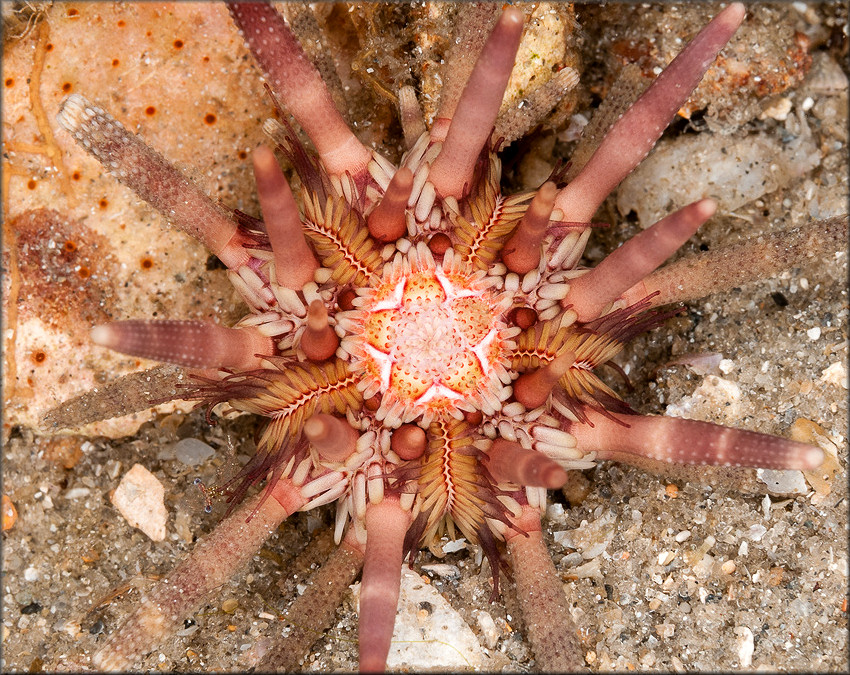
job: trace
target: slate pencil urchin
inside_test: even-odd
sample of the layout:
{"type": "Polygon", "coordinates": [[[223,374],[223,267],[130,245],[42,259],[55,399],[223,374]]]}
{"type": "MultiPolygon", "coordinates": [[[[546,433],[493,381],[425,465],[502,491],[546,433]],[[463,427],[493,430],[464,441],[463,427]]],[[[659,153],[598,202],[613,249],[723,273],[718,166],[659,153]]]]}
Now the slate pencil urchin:
{"type": "MultiPolygon", "coordinates": [[[[250,462],[225,486],[235,506],[253,484],[266,480],[262,493],[245,501],[169,575],[148,593],[126,623],[106,640],[94,661],[101,668],[125,668],[156,645],[255,552],[267,535],[291,513],[336,501],[336,537],[342,546],[329,565],[347,569],[333,584],[340,595],[363,565],[360,629],[360,668],[383,669],[392,632],[401,559],[446,533],[461,534],[484,549],[493,571],[493,594],[498,594],[499,569],[520,557],[524,563],[511,565],[540,667],[575,668],[582,660],[565,599],[540,537],[540,513],[546,503],[546,489],[562,486],[569,470],[586,468],[602,458],[647,465],[663,462],[812,469],[823,459],[820,449],[790,441],[688,420],[639,416],[593,372],[614,357],[629,339],[672,316],[661,305],[717,290],[717,269],[681,264],[654,271],[715,212],[712,200],[701,200],[663,219],[590,271],[578,267],[595,211],[613,188],[642,160],[744,17],[744,7],[733,4],[715,18],[612,127],[588,162],[564,187],[557,176],[532,194],[502,195],[498,111],[523,28],[523,14],[510,8],[500,15],[473,65],[452,70],[433,126],[416,137],[412,130],[423,127],[415,95],[403,90],[398,97],[410,147],[398,168],[361,144],[341,119],[317,72],[270,5],[232,3],[231,12],[284,111],[290,112],[315,146],[317,158],[305,150],[287,123],[267,122],[266,129],[297,172],[303,187],[297,203],[270,149],[258,147],[252,159],[264,221],[229,211],[214,203],[100,108],[75,94],[64,103],[58,121],[110,171],[219,257],[252,312],[231,329],[198,322],[133,320],[95,327],[92,338],[102,346],[191,368],[194,383],[181,396],[269,418],[250,462]],[[563,623],[534,621],[547,611],[563,623]]],[[[497,9],[481,4],[458,24],[459,39],[472,45],[497,9]]],[[[770,247],[762,241],[734,251],[742,262],[770,247]]],[[[770,260],[744,274],[770,274],[788,262],[770,260]]],[[[829,239],[840,240],[843,224],[830,224],[829,239]]],[[[271,649],[267,665],[274,665],[280,650],[271,649]]],[[[722,281],[731,287],[746,276],[722,281]]]]}

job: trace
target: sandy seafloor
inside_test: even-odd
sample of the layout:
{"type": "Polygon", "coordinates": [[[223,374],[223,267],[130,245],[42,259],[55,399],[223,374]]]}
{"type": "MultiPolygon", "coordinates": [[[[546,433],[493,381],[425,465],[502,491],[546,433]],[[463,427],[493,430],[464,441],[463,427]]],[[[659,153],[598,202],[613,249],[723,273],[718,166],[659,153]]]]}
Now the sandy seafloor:
{"type": "MultiPolygon", "coordinates": [[[[586,472],[590,494],[572,509],[561,494],[551,496],[546,540],[571,602],[591,670],[726,670],[744,666],[764,670],[843,671],[847,662],[847,285],[846,252],[788,270],[780,277],[689,303],[686,313],[632,344],[620,359],[636,386],[627,400],[641,412],[661,414],[672,404],[694,417],[786,436],[795,420],[808,419],[821,427],[838,448],[840,469],[829,495],[771,496],[741,493],[735,484],[699,485],[699,470],[667,480],[626,466],[605,464],[586,472]],[[685,352],[717,352],[726,359],[720,381],[666,363],[685,352]],[[580,528],[584,560],[562,533],[580,528]],[[691,553],[712,538],[714,543],[701,558],[691,553]]],[[[206,515],[195,477],[210,483],[231,464],[229,446],[243,451],[252,426],[244,419],[208,428],[201,414],[158,416],[128,438],[109,439],[119,428],[58,440],[33,434],[32,415],[73,387],[83,390],[110,368],[133,368],[135,360],[107,357],[85,344],[84,328],[72,313],[97,312],[74,299],[75,287],[60,286],[67,295],[52,305],[35,294],[53,292],[22,273],[21,286],[33,296],[18,295],[15,342],[11,343],[9,307],[4,307],[5,350],[3,491],[17,507],[18,521],[3,536],[3,670],[20,671],[86,666],[89,656],[138,596],[130,589],[103,609],[91,609],[115,588],[150,584],[216,523],[223,506],[206,515]],[[108,501],[123,473],[140,462],[164,484],[169,517],[165,541],[155,542],[127,524],[108,501]],[[173,458],[172,443],[191,436],[218,448],[215,457],[197,467],[173,458]]],[[[257,145],[262,111],[253,67],[236,56],[238,41],[213,5],[180,10],[109,6],[93,19],[93,7],[65,2],[47,11],[51,42],[41,83],[41,97],[68,170],[83,172],[68,198],[47,160],[24,144],[38,144],[26,87],[39,34],[32,33],[7,48],[3,78],[17,81],[4,89],[4,143],[17,142],[16,151],[6,147],[7,219],[41,205],[69,214],[108,240],[116,288],[103,294],[115,315],[236,318],[223,272],[206,270],[206,255],[180,235],[170,235],[154,214],[85,160],[52,121],[65,85],[105,104],[224,201],[250,193],[250,172],[237,151],[257,145]],[[76,29],[67,10],[77,7],[84,30],[76,29]],[[210,110],[219,118],[214,126],[202,122],[210,110]],[[114,29],[122,19],[132,36],[114,29]],[[118,236],[103,221],[120,223],[118,236]]],[[[331,509],[293,516],[243,571],[186,622],[186,629],[143,660],[144,670],[241,670],[251,666],[309,569],[327,555],[331,509]]],[[[467,548],[438,559],[424,551],[416,567],[471,629],[479,645],[461,658],[451,639],[429,633],[411,647],[402,669],[454,668],[465,661],[485,670],[536,670],[509,583],[500,602],[490,603],[489,569],[467,548]],[[425,573],[419,566],[441,562],[444,576],[425,573]],[[427,650],[445,646],[441,657],[427,650]]],[[[817,204],[847,204],[846,78],[843,91],[804,91],[805,83],[785,94],[796,111],[810,95],[814,104],[807,116],[822,158],[818,167],[781,188],[710,222],[690,249],[736,241],[756,227],[759,232],[804,224],[817,204]]],[[[305,669],[356,669],[356,606],[351,596],[339,610],[336,624],[306,656],[305,669]]],[[[587,251],[594,261],[636,227],[628,223],[596,238],[587,251]]],[[[101,255],[91,255],[94,277],[83,288],[109,287],[101,255]]],[[[432,607],[419,606],[403,620],[417,627],[427,624],[432,607]]],[[[786,126],[768,118],[759,129],[781,139],[786,126]]],[[[812,31],[813,21],[802,14],[794,19],[812,31]]],[[[813,5],[816,17],[837,15],[813,5]]],[[[11,241],[4,230],[4,264],[11,241]]],[[[825,39],[818,51],[833,49],[825,39]]]]}

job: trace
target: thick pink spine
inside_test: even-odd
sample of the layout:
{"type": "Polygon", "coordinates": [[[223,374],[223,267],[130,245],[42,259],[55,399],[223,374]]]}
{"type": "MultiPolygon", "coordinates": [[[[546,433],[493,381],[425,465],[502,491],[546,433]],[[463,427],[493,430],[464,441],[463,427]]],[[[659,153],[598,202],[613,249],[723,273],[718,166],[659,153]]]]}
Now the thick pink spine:
{"type": "Polygon", "coordinates": [[[439,107],[430,131],[432,141],[439,142],[444,141],[463,91],[478,60],[486,40],[499,17],[500,6],[493,2],[476,2],[467,4],[459,15],[451,46],[445,59],[447,64],[451,64],[451,68],[446,68],[440,93],[439,107]]]}
{"type": "Polygon", "coordinates": [[[347,421],[325,413],[319,413],[308,419],[303,427],[303,433],[323,459],[331,461],[341,462],[354,453],[359,434],[347,421]]]}
{"type": "Polygon", "coordinates": [[[515,382],[513,386],[513,394],[515,399],[530,410],[541,406],[545,404],[558,381],[569,369],[575,362],[575,354],[571,352],[564,352],[545,365],[533,371],[522,374],[515,382]]]}
{"type": "Polygon", "coordinates": [[[524,274],[538,267],[541,257],[541,244],[546,234],[557,191],[556,184],[550,181],[543,184],[537,192],[515,231],[505,244],[502,250],[501,255],[503,261],[509,270],[518,274],[524,274]]]}
{"type": "Polygon", "coordinates": [[[324,361],[334,355],[340,343],[339,338],[329,324],[327,308],[321,300],[315,298],[308,307],[307,326],[301,338],[301,348],[309,360],[316,361],[324,361]]]}
{"type": "Polygon", "coordinates": [[[363,548],[356,539],[353,528],[349,528],[345,538],[318,570],[311,576],[303,593],[298,596],[285,613],[291,618],[286,637],[279,637],[256,667],[256,672],[289,672],[301,670],[300,661],[310,648],[334,623],[337,610],[363,566],[363,548]]]}
{"type": "Polygon", "coordinates": [[[523,29],[524,19],[522,12],[514,8],[508,8],[503,13],[486,42],[456,108],[447,134],[440,153],[431,167],[429,179],[441,197],[461,197],[465,185],[469,183],[475,163],[490,134],[496,119],[513,66],[523,29]]]}
{"type": "Polygon", "coordinates": [[[289,184],[279,166],[272,150],[265,146],[260,146],[253,152],[253,163],[258,195],[266,228],[272,248],[275,264],[276,280],[279,285],[296,290],[301,290],[306,283],[312,281],[318,264],[312,250],[306,241],[297,205],[292,194],[289,184]]]}
{"type": "Polygon", "coordinates": [[[100,670],[120,671],[132,669],[140,658],[155,648],[165,639],[214,592],[253,557],[265,541],[287,517],[305,503],[299,489],[287,480],[280,480],[270,491],[273,498],[263,500],[260,495],[248,500],[198,543],[186,559],[142,597],[138,607],[117,631],[110,635],[92,659],[94,664],[100,670]]]}
{"type": "Polygon", "coordinates": [[[525,449],[518,443],[499,438],[494,441],[486,454],[485,465],[496,482],[508,482],[523,486],[542,487],[549,489],[556,489],[561,487],[567,482],[567,472],[553,460],[537,451],[525,449]]]}
{"type": "Polygon", "coordinates": [[[397,497],[386,496],[379,504],[368,504],[365,518],[368,531],[360,597],[359,642],[359,662],[361,672],[384,672],[392,637],[399,596],[404,537],[410,524],[410,513],[401,508],[397,497]]]}
{"type": "Polygon", "coordinates": [[[624,299],[631,304],[654,293],[659,293],[650,300],[655,305],[686,301],[725,291],[742,284],[778,275],[783,271],[846,247],[848,232],[848,215],[841,215],[812,223],[804,227],[766,234],[708,252],[681,258],[657,270],[624,293],[624,299]]]}
{"type": "Polygon", "coordinates": [[[596,452],[599,459],[608,459],[630,463],[630,457],[651,459],[670,463],[738,467],[808,470],[818,467],[823,461],[823,451],[813,446],[755,432],[730,428],[700,421],[669,417],[611,414],[603,415],[590,409],[584,409],[590,424],[571,423],[568,430],[576,439],[579,447],[583,452],[596,452]]]}
{"type": "Polygon", "coordinates": [[[716,211],[716,202],[706,199],[694,203],[668,216],[631,239],[603,259],[598,265],[585,275],[571,282],[569,293],[561,303],[576,311],[579,321],[588,322],[599,317],[603,310],[630,288],[655,270],[693,235],[716,211]]]}
{"type": "Polygon", "coordinates": [[[196,320],[130,320],[95,326],[91,332],[92,340],[97,344],[123,353],[193,368],[228,368],[249,370],[260,367],[263,356],[274,355],[275,349],[272,338],[264,336],[255,328],[229,328],[208,322],[196,320]]]}
{"type": "Polygon", "coordinates": [[[367,226],[370,233],[377,241],[386,242],[395,241],[407,233],[406,216],[407,202],[413,188],[413,173],[408,167],[402,167],[395,173],[388,186],[383,198],[367,218],[367,226]]]}
{"type": "Polygon", "coordinates": [[[239,233],[236,223],[192,182],[105,111],[74,93],[63,102],[57,115],[58,123],[69,132],[85,150],[95,157],[108,171],[166,217],[174,225],[201,242],[230,269],[235,269],[247,262],[250,256],[243,246],[243,236],[239,233]]]}
{"type": "Polygon", "coordinates": [[[347,172],[354,176],[362,175],[372,155],[352,133],[336,108],[331,95],[318,71],[305,54],[297,39],[283,19],[270,4],[263,2],[232,2],[227,4],[234,20],[256,60],[268,77],[273,90],[313,143],[325,167],[330,174],[341,175],[347,172]]]}
{"type": "Polygon", "coordinates": [[[580,672],[585,664],[577,627],[573,622],[560,574],[555,568],[542,536],[539,511],[525,505],[520,517],[514,521],[514,528],[508,531],[505,536],[509,558],[516,587],[516,596],[521,608],[523,619],[535,656],[537,670],[543,672],[580,672]]]}
{"type": "Polygon", "coordinates": [[[589,222],[601,203],[613,190],[649,153],[666,127],[694,90],[713,61],[741,24],[746,10],[742,3],[733,3],[717,15],[684,49],[667,67],[644,93],[613,125],[596,151],[579,174],[557,196],[555,207],[563,212],[565,221],[589,222]]]}

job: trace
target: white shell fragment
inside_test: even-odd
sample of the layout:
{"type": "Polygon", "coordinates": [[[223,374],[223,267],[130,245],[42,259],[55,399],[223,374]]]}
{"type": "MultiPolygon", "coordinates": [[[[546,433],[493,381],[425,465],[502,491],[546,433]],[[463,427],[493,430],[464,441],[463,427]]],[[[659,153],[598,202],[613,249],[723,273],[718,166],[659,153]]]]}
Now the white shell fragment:
{"type": "Polygon", "coordinates": [[[837,361],[822,371],[820,379],[827,383],[842,387],[844,390],[848,389],[848,374],[845,365],[839,361],[837,361]]]}
{"type": "Polygon", "coordinates": [[[794,178],[805,174],[819,163],[820,155],[806,128],[790,143],[784,145],[767,134],[755,134],[740,140],[733,140],[721,134],[714,135],[684,136],[671,142],[661,141],[653,152],[621,185],[617,194],[617,207],[622,215],[635,210],[644,229],[672,211],[704,197],[718,199],[722,211],[730,211],[786,185],[794,178]]]}
{"type": "MultiPolygon", "coordinates": [[[[472,629],[431,584],[426,583],[415,573],[406,570],[402,574],[398,607],[392,640],[387,661],[387,671],[408,671],[413,672],[431,670],[438,664],[441,671],[476,670],[486,667],[489,660],[472,629]]],[[[356,584],[354,588],[359,601],[360,584],[356,584]]]]}
{"type": "Polygon", "coordinates": [[[741,627],[736,627],[734,631],[737,638],[736,648],[741,668],[749,668],[752,664],[752,657],[754,653],[754,636],[750,628],[743,626],[741,627]]]}
{"type": "Polygon", "coordinates": [[[789,470],[773,470],[760,468],[756,470],[758,479],[768,486],[770,494],[806,494],[808,491],[808,487],[801,471],[789,470]]]}
{"type": "Polygon", "coordinates": [[[164,489],[159,480],[142,465],[136,463],[123,477],[118,487],[111,496],[112,503],[131,526],[139,529],[154,541],[161,541],[165,538],[167,513],[164,503],[164,489]]]}

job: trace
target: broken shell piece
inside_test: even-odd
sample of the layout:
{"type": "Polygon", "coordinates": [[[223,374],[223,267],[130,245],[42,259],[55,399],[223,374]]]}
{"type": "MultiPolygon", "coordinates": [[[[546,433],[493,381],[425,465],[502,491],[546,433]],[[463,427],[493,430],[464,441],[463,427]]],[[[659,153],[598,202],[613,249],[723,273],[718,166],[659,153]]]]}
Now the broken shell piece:
{"type": "Polygon", "coordinates": [[[153,541],[162,541],[165,537],[167,514],[164,504],[164,488],[158,479],[140,464],[135,464],[123,477],[118,487],[111,496],[111,501],[131,526],[140,529],[153,541]]]}
{"type": "Polygon", "coordinates": [[[798,418],[791,427],[791,439],[820,447],[824,452],[824,462],[815,469],[803,472],[806,479],[815,491],[818,498],[822,499],[830,494],[832,481],[841,469],[837,456],[837,447],[830,439],[828,433],[816,423],[804,418],[798,418]]]}

